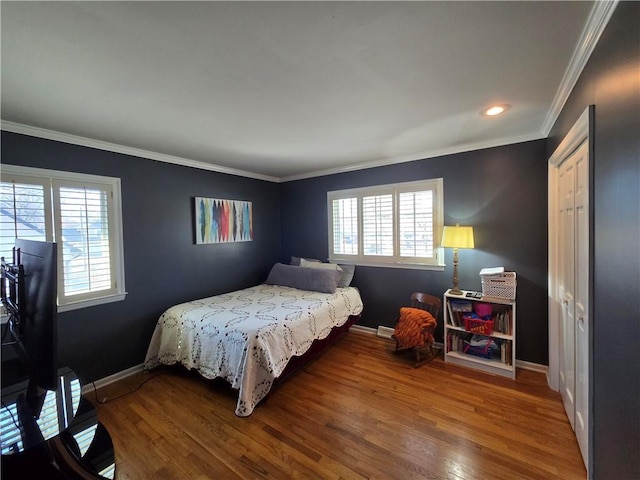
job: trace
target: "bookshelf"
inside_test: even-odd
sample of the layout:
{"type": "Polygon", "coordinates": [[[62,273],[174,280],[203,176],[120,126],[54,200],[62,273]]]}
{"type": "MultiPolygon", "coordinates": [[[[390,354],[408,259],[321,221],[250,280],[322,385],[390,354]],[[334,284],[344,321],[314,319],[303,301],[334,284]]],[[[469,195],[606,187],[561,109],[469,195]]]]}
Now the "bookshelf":
{"type": "Polygon", "coordinates": [[[463,291],[463,295],[452,295],[448,289],[444,295],[443,309],[444,313],[444,354],[445,362],[460,365],[490,373],[515,379],[516,373],[515,363],[516,359],[516,301],[481,296],[479,292],[463,291]],[[468,317],[465,323],[464,316],[472,313],[481,307],[486,310],[481,318],[472,318],[468,317]],[[478,296],[466,296],[471,293],[478,296]],[[490,321],[486,315],[491,314],[490,321]]]}

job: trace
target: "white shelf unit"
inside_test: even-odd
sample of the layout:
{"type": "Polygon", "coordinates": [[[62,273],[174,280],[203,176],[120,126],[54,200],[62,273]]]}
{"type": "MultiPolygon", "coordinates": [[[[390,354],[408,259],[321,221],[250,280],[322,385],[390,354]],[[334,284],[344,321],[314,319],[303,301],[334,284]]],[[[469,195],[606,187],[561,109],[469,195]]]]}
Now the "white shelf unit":
{"type": "Polygon", "coordinates": [[[462,295],[450,294],[451,290],[447,290],[444,295],[443,309],[444,313],[444,354],[445,362],[460,365],[490,373],[515,379],[516,375],[516,301],[483,296],[479,298],[467,297],[467,293],[479,293],[475,292],[463,291],[462,295]],[[463,352],[455,347],[464,339],[472,336],[474,332],[468,332],[460,321],[455,324],[451,317],[456,314],[452,309],[450,303],[453,300],[470,302],[471,306],[478,302],[492,305],[492,318],[494,322],[494,331],[489,335],[483,335],[495,340],[505,350],[495,353],[491,359],[463,352]],[[497,331],[497,316],[502,316],[505,321],[502,329],[508,333],[497,331]]]}

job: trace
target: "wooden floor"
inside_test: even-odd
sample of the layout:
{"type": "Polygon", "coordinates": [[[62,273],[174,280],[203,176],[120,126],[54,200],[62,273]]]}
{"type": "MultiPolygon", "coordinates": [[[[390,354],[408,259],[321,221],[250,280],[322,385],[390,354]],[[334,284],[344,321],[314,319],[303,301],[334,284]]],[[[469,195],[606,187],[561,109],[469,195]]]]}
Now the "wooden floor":
{"type": "Polygon", "coordinates": [[[86,396],[92,401],[108,399],[105,404],[98,404],[100,421],[107,427],[114,443],[117,479],[249,479],[253,478],[382,479],[564,479],[585,479],[586,475],[575,438],[563,410],[559,394],[548,389],[545,375],[519,369],[516,382],[443,363],[442,356],[415,370],[411,366],[411,359],[393,355],[393,342],[363,332],[351,331],[321,357],[288,379],[246,419],[234,415],[236,395],[221,383],[208,381],[179,367],[160,369],[149,374],[138,374],[86,396]]]}

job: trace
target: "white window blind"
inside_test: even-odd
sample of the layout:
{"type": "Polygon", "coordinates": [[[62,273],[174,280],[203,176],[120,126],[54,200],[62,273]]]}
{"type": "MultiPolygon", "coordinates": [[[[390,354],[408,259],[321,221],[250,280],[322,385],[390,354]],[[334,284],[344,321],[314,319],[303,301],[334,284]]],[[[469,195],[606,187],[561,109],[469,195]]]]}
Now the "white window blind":
{"type": "Polygon", "coordinates": [[[367,255],[393,256],[393,250],[394,238],[393,231],[393,197],[390,193],[385,195],[368,196],[362,197],[363,235],[363,253],[367,255]]]}
{"type": "Polygon", "coordinates": [[[56,181],[54,185],[54,204],[56,208],[56,230],[60,232],[64,246],[62,250],[63,278],[63,289],[59,294],[63,301],[70,299],[82,298],[94,292],[115,290],[111,272],[115,269],[111,262],[109,222],[109,206],[112,190],[106,185],[90,185],[66,181],[62,182],[56,181]]]}
{"type": "Polygon", "coordinates": [[[343,198],[333,200],[332,205],[333,244],[336,253],[343,254],[356,254],[358,246],[358,205],[357,198],[343,198]]]}
{"type": "Polygon", "coordinates": [[[443,217],[443,182],[441,178],[421,181],[329,192],[327,193],[329,214],[329,259],[363,264],[416,267],[434,266],[441,267],[443,263],[439,239],[442,231],[443,217]]]}
{"type": "Polygon", "coordinates": [[[401,192],[399,195],[399,237],[400,249],[399,254],[403,257],[432,257],[435,245],[434,226],[433,197],[433,191],[428,190],[413,192],[401,192]]]}
{"type": "Polygon", "coordinates": [[[8,261],[12,261],[13,249],[15,238],[21,238],[39,241],[46,241],[51,239],[46,235],[51,229],[47,222],[46,209],[50,207],[50,187],[46,179],[39,180],[16,176],[9,182],[1,181],[0,186],[0,255],[8,261]]]}
{"type": "Polygon", "coordinates": [[[3,166],[0,196],[1,217],[0,252],[9,261],[12,257],[12,249],[16,238],[52,241],[58,244],[58,299],[59,311],[123,299],[125,294],[124,287],[124,265],[122,251],[120,192],[120,179],[20,167],[3,166]]]}

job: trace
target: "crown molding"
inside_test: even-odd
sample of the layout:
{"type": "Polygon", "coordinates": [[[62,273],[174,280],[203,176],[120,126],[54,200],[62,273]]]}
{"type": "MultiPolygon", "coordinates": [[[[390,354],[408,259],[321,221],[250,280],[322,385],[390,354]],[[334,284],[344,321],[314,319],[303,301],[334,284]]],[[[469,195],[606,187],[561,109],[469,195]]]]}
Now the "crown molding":
{"type": "Polygon", "coordinates": [[[487,142],[482,142],[461,145],[453,148],[420,153],[410,156],[382,159],[375,161],[304,173],[280,178],[216,165],[184,158],[88,138],[4,120],[1,120],[1,129],[5,131],[77,145],[179,165],[194,168],[278,183],[373,168],[448,155],[540,139],[545,137],[538,134],[504,138],[487,142]]]}
{"type": "Polygon", "coordinates": [[[211,171],[279,183],[279,178],[231,168],[208,163],[160,153],[93,139],[13,122],[1,120],[1,129],[5,131],[87,147],[168,163],[211,171]]]}
{"type": "Polygon", "coordinates": [[[343,173],[372,168],[379,167],[420,160],[473,151],[542,139],[546,137],[539,133],[510,137],[505,137],[500,139],[483,142],[465,144],[449,148],[424,152],[408,156],[383,159],[376,161],[349,165],[328,169],[309,172],[301,174],[283,177],[278,180],[281,182],[285,182],[343,173]]]}
{"type": "Polygon", "coordinates": [[[547,137],[561,112],[566,102],[596,46],[618,3],[618,0],[597,0],[593,7],[583,30],[579,41],[570,61],[548,113],[542,126],[541,133],[543,137],[547,137]]]}

